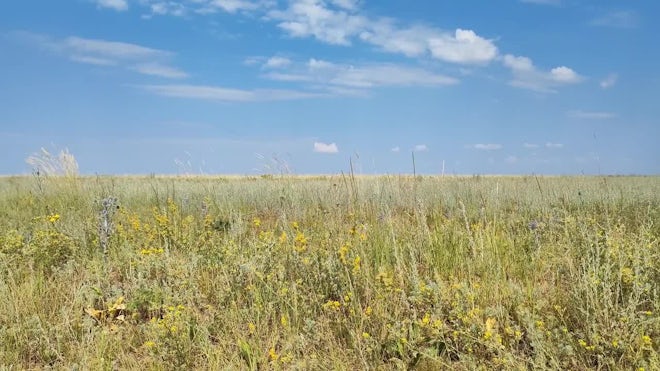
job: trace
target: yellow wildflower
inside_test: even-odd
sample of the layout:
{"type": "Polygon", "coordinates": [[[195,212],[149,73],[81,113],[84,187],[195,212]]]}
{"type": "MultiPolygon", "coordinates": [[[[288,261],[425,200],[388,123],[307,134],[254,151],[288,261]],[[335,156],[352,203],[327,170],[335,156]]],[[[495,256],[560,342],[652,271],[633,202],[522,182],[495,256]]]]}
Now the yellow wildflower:
{"type": "Polygon", "coordinates": [[[366,339],[370,338],[370,334],[367,332],[363,332],[362,335],[363,338],[366,339]]]}
{"type": "Polygon", "coordinates": [[[353,264],[353,273],[355,274],[359,273],[361,266],[361,260],[360,256],[356,256],[354,259],[353,264]]]}
{"type": "Polygon", "coordinates": [[[641,337],[642,343],[642,347],[645,348],[651,348],[652,344],[652,340],[650,336],[646,335],[645,335],[641,337]]]}
{"type": "Polygon", "coordinates": [[[56,213],[48,216],[48,220],[50,223],[54,223],[58,221],[60,219],[60,215],[56,213]]]}
{"type": "Polygon", "coordinates": [[[270,348],[268,354],[269,354],[269,358],[271,362],[275,362],[279,359],[279,355],[276,352],[274,348],[270,348]]]}

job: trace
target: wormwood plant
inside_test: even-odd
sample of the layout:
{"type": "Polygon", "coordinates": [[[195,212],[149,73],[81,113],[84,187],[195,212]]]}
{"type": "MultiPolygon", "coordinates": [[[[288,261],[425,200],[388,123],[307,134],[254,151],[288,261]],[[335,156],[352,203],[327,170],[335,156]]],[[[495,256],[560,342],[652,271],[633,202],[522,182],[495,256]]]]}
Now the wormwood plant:
{"type": "Polygon", "coordinates": [[[101,250],[105,258],[107,259],[108,247],[110,237],[114,231],[113,220],[113,216],[115,212],[119,207],[118,199],[115,197],[108,197],[100,200],[101,208],[99,215],[99,241],[101,250]]]}

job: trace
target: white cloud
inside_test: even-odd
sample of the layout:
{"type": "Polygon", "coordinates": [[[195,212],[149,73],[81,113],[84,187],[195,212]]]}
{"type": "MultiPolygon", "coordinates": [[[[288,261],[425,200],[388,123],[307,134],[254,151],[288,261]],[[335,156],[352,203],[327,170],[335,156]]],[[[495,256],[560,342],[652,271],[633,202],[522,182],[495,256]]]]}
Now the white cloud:
{"type": "Polygon", "coordinates": [[[574,110],[567,113],[570,117],[582,119],[610,119],[615,117],[617,115],[611,112],[593,111],[588,111],[574,110]]]}
{"type": "Polygon", "coordinates": [[[500,144],[475,144],[471,146],[469,146],[475,149],[482,150],[489,150],[487,151],[494,150],[499,150],[503,148],[504,147],[500,144]]]}
{"type": "Polygon", "coordinates": [[[492,42],[477,35],[471,30],[467,30],[457,29],[454,36],[444,35],[428,39],[429,45],[432,56],[438,59],[450,62],[459,63],[486,63],[494,59],[497,55],[497,49],[492,42]]]}
{"type": "Polygon", "coordinates": [[[270,58],[266,61],[262,67],[267,68],[274,68],[272,69],[285,67],[291,64],[291,60],[287,58],[276,56],[270,58]]]}
{"type": "Polygon", "coordinates": [[[112,66],[116,65],[116,62],[112,60],[104,58],[95,57],[79,55],[71,55],[70,58],[71,60],[76,62],[90,64],[100,66],[112,66]]]}
{"type": "Polygon", "coordinates": [[[396,147],[391,148],[391,152],[397,153],[400,152],[400,147],[398,146],[394,146],[396,147]]]}
{"type": "Polygon", "coordinates": [[[555,92],[555,88],[566,85],[578,83],[582,81],[582,77],[573,70],[565,66],[556,67],[547,72],[539,70],[535,67],[531,59],[526,57],[507,54],[502,59],[502,63],[512,71],[513,79],[508,83],[512,86],[542,92],[555,92]]]}
{"type": "Polygon", "coordinates": [[[613,11],[602,15],[598,17],[591,20],[590,25],[595,26],[599,26],[617,28],[634,28],[638,27],[640,22],[639,17],[637,13],[633,11],[627,11],[624,10],[620,11],[613,11]]]}
{"type": "Polygon", "coordinates": [[[423,152],[428,151],[428,149],[427,145],[423,144],[418,144],[413,147],[413,151],[416,152],[423,152]]]}
{"type": "Polygon", "coordinates": [[[172,1],[167,2],[163,1],[162,2],[158,2],[150,4],[151,15],[170,15],[180,17],[186,15],[187,9],[183,4],[172,1]]]}
{"type": "Polygon", "coordinates": [[[613,73],[611,74],[610,74],[602,80],[601,80],[599,84],[601,88],[606,89],[612,87],[616,84],[618,79],[618,75],[613,73]]]}
{"type": "Polygon", "coordinates": [[[146,47],[130,43],[83,38],[74,36],[67,38],[61,42],[57,42],[58,46],[63,49],[81,55],[86,55],[117,59],[140,59],[156,57],[161,57],[170,55],[171,53],[161,50],[146,47]]]}
{"type": "Polygon", "coordinates": [[[351,44],[350,39],[363,30],[368,24],[368,19],[364,17],[347,13],[345,9],[330,9],[324,1],[320,0],[294,0],[289,2],[289,7],[285,10],[274,10],[268,13],[268,18],[279,21],[278,26],[292,37],[314,37],[319,40],[330,44],[347,45],[351,44]]]}
{"type": "Polygon", "coordinates": [[[314,142],[314,146],[313,148],[314,152],[321,153],[326,153],[331,154],[338,153],[338,148],[335,142],[327,144],[322,142],[314,142]]]}
{"type": "Polygon", "coordinates": [[[239,0],[210,0],[207,5],[210,8],[217,8],[229,13],[234,13],[238,11],[249,10],[255,10],[261,6],[261,2],[257,1],[239,0]]]}
{"type": "Polygon", "coordinates": [[[124,11],[128,9],[128,4],[126,0],[97,0],[96,2],[98,6],[104,8],[109,8],[118,11],[124,11]]]}
{"type": "Polygon", "coordinates": [[[268,89],[258,89],[250,90],[227,88],[214,86],[192,85],[178,85],[166,84],[164,85],[145,85],[139,86],[143,89],[157,95],[170,97],[194,99],[230,102],[245,102],[266,101],[293,100],[318,97],[322,97],[323,95],[309,92],[290,90],[268,89]]]}
{"type": "Polygon", "coordinates": [[[338,88],[345,89],[351,89],[356,92],[378,87],[433,86],[440,86],[458,83],[457,79],[419,68],[392,64],[373,64],[357,65],[339,64],[313,58],[305,63],[292,63],[276,72],[272,71],[264,74],[265,78],[277,81],[307,83],[323,89],[330,90],[338,88]]]}
{"type": "Polygon", "coordinates": [[[84,38],[73,36],[62,39],[54,39],[41,35],[23,32],[16,35],[21,38],[34,43],[51,52],[62,55],[75,62],[106,67],[121,67],[144,74],[170,78],[185,78],[189,74],[174,67],[168,66],[166,62],[173,56],[171,52],[131,43],[84,38]]]}
{"type": "Polygon", "coordinates": [[[555,149],[562,148],[564,145],[560,143],[556,143],[549,142],[545,143],[545,145],[546,148],[550,148],[555,149]]]}
{"type": "Polygon", "coordinates": [[[525,143],[524,142],[523,147],[529,149],[534,149],[539,147],[539,145],[537,144],[529,143],[525,143]]]}
{"type": "Polygon", "coordinates": [[[569,68],[564,66],[553,68],[550,72],[552,80],[557,82],[564,83],[574,83],[580,81],[580,76],[576,72],[569,68]]]}
{"type": "Polygon", "coordinates": [[[133,67],[134,70],[142,74],[162,77],[175,79],[179,79],[188,77],[187,73],[178,69],[156,63],[147,63],[143,64],[139,64],[133,67]]]}
{"type": "Polygon", "coordinates": [[[377,46],[388,52],[399,53],[412,57],[427,54],[437,59],[458,64],[486,63],[497,57],[497,49],[493,42],[478,35],[472,30],[457,29],[452,33],[420,25],[401,26],[391,19],[383,18],[372,18],[346,11],[357,9],[353,1],[332,1],[333,7],[323,0],[293,0],[285,10],[271,10],[266,18],[280,22],[277,25],[291,37],[313,37],[325,43],[340,45],[351,45],[355,39],[377,46]]]}

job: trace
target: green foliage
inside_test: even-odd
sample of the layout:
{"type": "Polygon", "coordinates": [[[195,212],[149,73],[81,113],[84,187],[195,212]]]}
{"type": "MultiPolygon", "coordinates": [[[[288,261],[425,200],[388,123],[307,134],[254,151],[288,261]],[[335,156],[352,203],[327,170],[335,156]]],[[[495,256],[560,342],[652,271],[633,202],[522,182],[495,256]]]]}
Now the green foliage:
{"type": "Polygon", "coordinates": [[[0,181],[0,286],[0,362],[1,368],[164,369],[370,369],[658,369],[660,333],[660,183],[657,178],[548,178],[324,177],[306,178],[271,176],[256,178],[75,178],[7,178],[0,181]],[[99,209],[95,200],[105,200],[116,196],[122,207],[107,216],[106,257],[99,247],[99,209]]]}

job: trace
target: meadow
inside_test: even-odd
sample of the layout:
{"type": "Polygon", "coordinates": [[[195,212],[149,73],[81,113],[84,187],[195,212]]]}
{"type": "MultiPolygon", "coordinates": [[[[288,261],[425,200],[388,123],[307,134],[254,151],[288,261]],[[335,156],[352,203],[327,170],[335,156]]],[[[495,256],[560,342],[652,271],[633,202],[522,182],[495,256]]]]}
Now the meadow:
{"type": "Polygon", "coordinates": [[[29,176],[0,178],[0,369],[222,369],[325,370],[329,369],[506,370],[553,369],[660,370],[660,177],[506,177],[357,176],[347,175],[313,177],[277,176],[245,177],[65,177],[29,176]]]}

